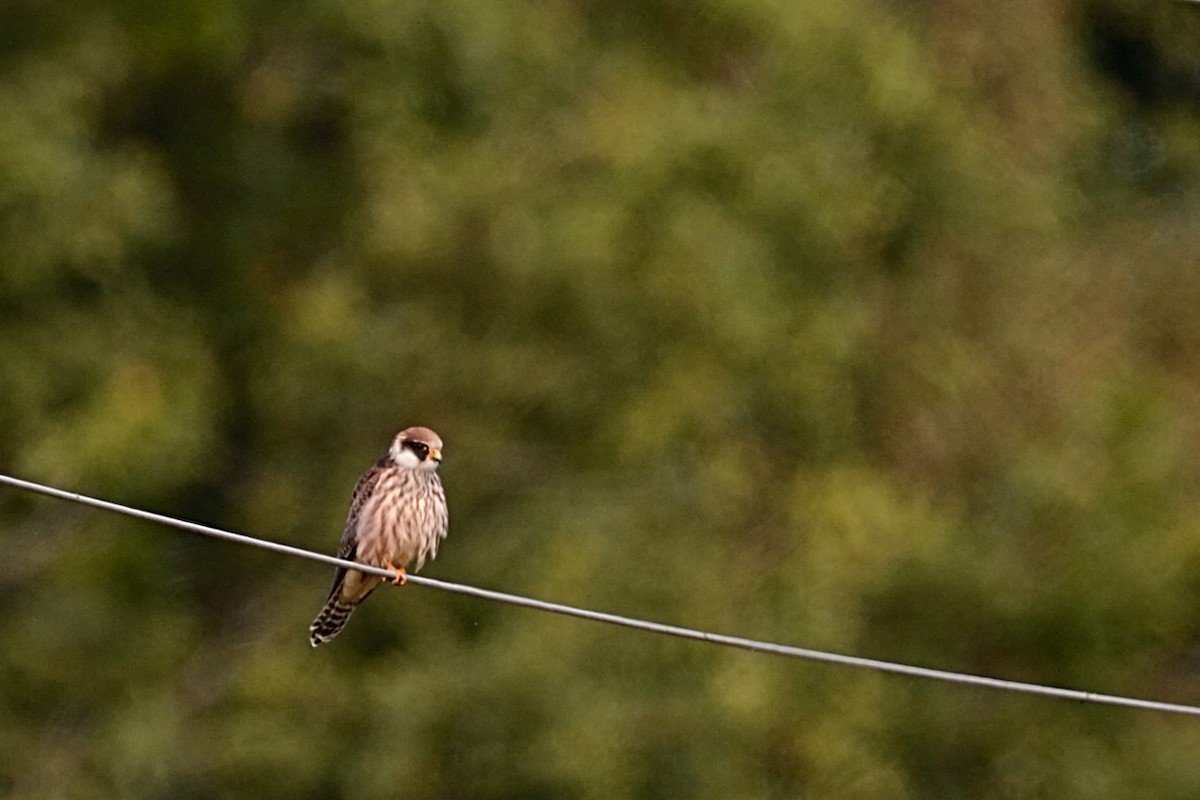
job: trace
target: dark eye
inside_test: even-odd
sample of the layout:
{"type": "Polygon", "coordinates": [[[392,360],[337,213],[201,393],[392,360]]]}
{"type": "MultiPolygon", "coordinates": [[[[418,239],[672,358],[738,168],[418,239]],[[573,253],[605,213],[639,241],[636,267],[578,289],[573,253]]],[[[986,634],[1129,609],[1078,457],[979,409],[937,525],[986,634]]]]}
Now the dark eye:
{"type": "Polygon", "coordinates": [[[429,450],[428,446],[420,442],[409,442],[408,445],[411,450],[417,455],[420,460],[424,460],[427,457],[429,450]]]}

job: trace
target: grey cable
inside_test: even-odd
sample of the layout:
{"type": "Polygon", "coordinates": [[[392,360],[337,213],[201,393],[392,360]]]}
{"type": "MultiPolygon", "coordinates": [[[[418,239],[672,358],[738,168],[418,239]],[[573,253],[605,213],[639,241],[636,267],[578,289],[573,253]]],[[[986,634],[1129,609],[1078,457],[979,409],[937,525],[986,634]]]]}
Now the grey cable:
{"type": "MultiPolygon", "coordinates": [[[[790,646],[719,634],[600,612],[409,574],[409,583],[480,598],[619,626],[758,652],[927,679],[1076,701],[1196,716],[1200,716],[1200,707],[1091,692],[934,669],[790,646]]],[[[192,532],[332,565],[390,578],[393,574],[388,570],[317,553],[299,548],[161,515],[19,479],[0,474],[0,482],[21,489],[110,511],[192,532]]]]}

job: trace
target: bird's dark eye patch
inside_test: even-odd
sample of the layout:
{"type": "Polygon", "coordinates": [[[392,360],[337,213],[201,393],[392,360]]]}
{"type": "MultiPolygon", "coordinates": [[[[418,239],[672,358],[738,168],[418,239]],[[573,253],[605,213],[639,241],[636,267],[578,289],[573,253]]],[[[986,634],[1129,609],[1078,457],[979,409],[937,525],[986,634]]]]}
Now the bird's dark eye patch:
{"type": "Polygon", "coordinates": [[[405,443],[406,445],[419,459],[424,460],[428,455],[429,450],[428,446],[420,442],[411,441],[405,443]]]}

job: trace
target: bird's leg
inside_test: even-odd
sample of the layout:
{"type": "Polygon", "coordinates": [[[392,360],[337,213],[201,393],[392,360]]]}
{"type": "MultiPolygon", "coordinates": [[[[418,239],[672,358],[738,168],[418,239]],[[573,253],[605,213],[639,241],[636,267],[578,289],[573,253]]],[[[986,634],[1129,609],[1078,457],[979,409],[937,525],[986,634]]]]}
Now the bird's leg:
{"type": "Polygon", "coordinates": [[[392,572],[393,576],[391,583],[396,586],[404,586],[407,582],[407,574],[404,567],[397,567],[389,561],[385,563],[385,568],[392,572]]]}

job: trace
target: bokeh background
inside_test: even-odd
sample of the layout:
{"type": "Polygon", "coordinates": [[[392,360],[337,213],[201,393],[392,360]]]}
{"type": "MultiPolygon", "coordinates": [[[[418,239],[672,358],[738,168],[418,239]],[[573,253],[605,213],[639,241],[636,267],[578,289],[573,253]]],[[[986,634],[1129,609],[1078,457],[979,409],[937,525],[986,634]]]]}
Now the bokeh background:
{"type": "MultiPolygon", "coordinates": [[[[1200,5],[1178,1],[623,0],[194,2],[8,0],[0,15],[0,468],[19,477],[326,552],[336,548],[352,484],[402,426],[427,423],[444,436],[452,534],[427,575],[635,616],[906,663],[1187,703],[1200,703],[1200,5]]],[[[6,489],[0,492],[0,795],[16,798],[1012,798],[1200,797],[1200,722],[1187,718],[1021,697],[724,650],[413,588],[378,592],[330,647],[311,650],[305,630],[327,591],[330,569],[6,489]]]]}

